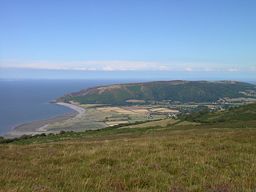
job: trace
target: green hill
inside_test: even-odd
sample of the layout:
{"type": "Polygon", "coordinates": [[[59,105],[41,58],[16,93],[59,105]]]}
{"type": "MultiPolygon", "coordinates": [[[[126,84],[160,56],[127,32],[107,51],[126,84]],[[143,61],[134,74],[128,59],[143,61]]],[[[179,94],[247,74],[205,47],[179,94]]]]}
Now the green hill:
{"type": "Polygon", "coordinates": [[[228,123],[237,122],[247,122],[255,121],[256,123],[256,103],[252,103],[254,104],[250,104],[238,107],[231,108],[227,110],[223,111],[219,111],[217,112],[211,113],[204,111],[199,112],[191,114],[185,117],[186,121],[187,120],[204,123],[211,123],[230,122],[228,123]]]}
{"type": "Polygon", "coordinates": [[[217,81],[213,82],[205,81],[158,81],[156,82],[138,83],[122,84],[118,84],[114,85],[97,87],[91,88],[67,95],[60,100],[64,101],[68,101],[72,100],[76,101],[80,103],[93,104],[104,104],[121,105],[128,104],[128,100],[136,100],[140,101],[142,100],[146,102],[151,101],[159,101],[168,100],[184,102],[211,102],[216,101],[220,98],[227,97],[233,98],[242,97],[247,97],[251,96],[255,97],[256,89],[255,85],[247,83],[231,81],[217,81]]]}

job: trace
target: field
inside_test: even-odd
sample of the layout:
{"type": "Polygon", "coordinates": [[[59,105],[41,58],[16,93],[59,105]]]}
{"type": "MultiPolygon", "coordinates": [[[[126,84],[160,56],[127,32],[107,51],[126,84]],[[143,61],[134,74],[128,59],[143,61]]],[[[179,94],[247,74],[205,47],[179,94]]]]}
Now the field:
{"type": "Polygon", "coordinates": [[[148,106],[137,106],[115,107],[99,105],[94,105],[79,105],[87,111],[79,117],[78,117],[54,123],[48,125],[47,130],[55,132],[60,130],[73,131],[79,131],[92,130],[101,129],[109,126],[113,126],[121,124],[125,124],[138,122],[147,121],[149,113],[157,111],[160,114],[152,115],[152,120],[161,119],[166,118],[166,113],[175,111],[165,108],[154,107],[148,106]]]}
{"type": "Polygon", "coordinates": [[[165,114],[168,113],[178,113],[179,111],[167,108],[161,107],[153,106],[141,105],[143,106],[138,106],[114,107],[100,107],[96,108],[100,111],[107,112],[114,112],[123,114],[136,115],[146,115],[153,112],[157,112],[165,114]]]}
{"type": "Polygon", "coordinates": [[[116,133],[114,132],[93,134],[89,136],[82,135],[62,141],[44,143],[44,137],[41,144],[30,144],[22,145],[12,144],[0,146],[0,191],[65,191],[69,192],[90,191],[209,191],[253,191],[256,187],[256,129],[208,129],[193,126],[189,128],[157,129],[140,129],[140,131],[116,133]]]}
{"type": "MultiPolygon", "coordinates": [[[[130,128],[139,128],[154,127],[166,127],[170,125],[172,125],[178,122],[177,120],[171,119],[165,119],[161,120],[157,120],[148,122],[141,124],[129,125],[120,127],[119,129],[130,128]]],[[[188,123],[191,124],[191,122],[188,123]]]]}
{"type": "Polygon", "coordinates": [[[47,136],[43,135],[14,140],[6,140],[7,144],[0,144],[0,191],[7,192],[20,191],[65,192],[100,191],[118,191],[152,192],[159,191],[182,192],[205,192],[231,192],[235,191],[252,192],[256,190],[256,137],[255,104],[230,110],[188,117],[204,121],[208,118],[221,119],[221,121],[206,123],[167,119],[134,125],[116,126],[96,131],[76,132],[67,132],[56,135],[52,134],[47,136]],[[236,115],[239,110],[239,120],[236,115]]]}

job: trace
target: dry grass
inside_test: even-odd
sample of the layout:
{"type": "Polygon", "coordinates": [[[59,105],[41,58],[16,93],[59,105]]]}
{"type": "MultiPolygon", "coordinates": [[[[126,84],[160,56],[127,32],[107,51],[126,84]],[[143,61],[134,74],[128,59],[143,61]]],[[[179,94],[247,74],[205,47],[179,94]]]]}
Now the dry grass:
{"type": "Polygon", "coordinates": [[[177,113],[180,111],[176,110],[167,108],[153,108],[149,110],[153,112],[164,113],[177,113]]]}
{"type": "Polygon", "coordinates": [[[178,123],[179,126],[184,125],[199,125],[201,124],[197,122],[183,121],[178,123]]]}
{"type": "Polygon", "coordinates": [[[96,108],[100,111],[105,112],[113,112],[121,114],[132,115],[144,115],[150,111],[147,108],[143,107],[137,107],[131,106],[133,107],[100,107],[96,108]]]}
{"type": "Polygon", "coordinates": [[[129,115],[131,114],[135,114],[134,112],[120,107],[100,107],[96,109],[103,112],[111,112],[123,114],[129,115]]]}
{"type": "Polygon", "coordinates": [[[207,191],[211,192],[246,191],[253,191],[256,187],[256,129],[209,129],[192,127],[194,129],[168,129],[164,131],[147,131],[141,135],[136,135],[129,137],[119,134],[112,135],[111,138],[98,136],[96,139],[80,139],[41,144],[19,145],[12,144],[4,145],[0,145],[0,191],[6,192],[23,191],[53,191],[73,192],[92,191],[164,191],[207,191]]]}
{"type": "Polygon", "coordinates": [[[171,125],[178,122],[177,120],[171,119],[162,119],[164,120],[151,121],[141,124],[134,125],[130,125],[122,127],[119,129],[128,128],[138,128],[153,127],[157,127],[157,126],[161,127],[165,127],[169,125],[171,125]]]}
{"type": "Polygon", "coordinates": [[[133,114],[141,115],[145,115],[151,112],[166,113],[177,113],[178,111],[179,110],[175,110],[167,108],[159,107],[161,108],[154,108],[147,106],[129,106],[125,107],[100,107],[96,108],[100,111],[105,112],[113,112],[123,114],[135,115],[133,114]]]}
{"type": "Polygon", "coordinates": [[[150,112],[146,109],[142,109],[144,108],[140,109],[136,109],[130,110],[136,114],[140,114],[145,115],[149,113],[150,112]]]}
{"type": "Polygon", "coordinates": [[[127,121],[106,121],[105,123],[109,126],[113,126],[121,124],[126,124],[129,122],[127,121]]]}

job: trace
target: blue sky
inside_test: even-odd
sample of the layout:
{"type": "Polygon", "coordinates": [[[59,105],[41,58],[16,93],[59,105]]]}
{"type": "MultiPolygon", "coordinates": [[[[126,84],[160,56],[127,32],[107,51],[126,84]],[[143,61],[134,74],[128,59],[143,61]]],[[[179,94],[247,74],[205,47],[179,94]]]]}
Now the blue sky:
{"type": "Polygon", "coordinates": [[[154,78],[160,78],[165,74],[180,74],[180,77],[186,79],[187,74],[199,79],[206,78],[208,73],[211,77],[239,79],[246,77],[253,79],[256,73],[256,0],[146,0],[129,0],[125,1],[115,0],[10,0],[0,0],[0,78],[16,77],[18,72],[21,77],[32,77],[35,70],[40,78],[47,78],[54,77],[54,73],[63,78],[73,78],[82,72],[93,75],[105,71],[104,76],[111,76],[117,73],[106,73],[110,72],[121,72],[128,77],[134,78],[139,74],[155,74],[154,78]],[[46,72],[51,70],[51,74],[46,72]],[[200,72],[204,73],[200,77],[200,72]]]}

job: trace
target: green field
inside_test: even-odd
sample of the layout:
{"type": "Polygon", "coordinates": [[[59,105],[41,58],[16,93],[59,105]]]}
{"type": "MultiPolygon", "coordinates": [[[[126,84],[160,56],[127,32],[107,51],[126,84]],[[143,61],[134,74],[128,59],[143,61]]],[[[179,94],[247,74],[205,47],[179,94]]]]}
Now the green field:
{"type": "Polygon", "coordinates": [[[0,144],[0,191],[65,191],[69,192],[96,191],[169,191],[173,192],[194,191],[224,192],[243,191],[253,192],[256,188],[256,123],[253,115],[256,109],[256,104],[254,104],[224,112],[204,115],[200,118],[222,117],[222,121],[212,121],[198,123],[180,120],[163,126],[164,122],[156,121],[150,126],[139,124],[132,128],[126,127],[121,128],[117,126],[96,131],[90,131],[77,133],[73,132],[68,132],[56,135],[40,136],[9,141],[5,144],[0,144]],[[235,117],[238,109],[241,118],[235,117]]]}

